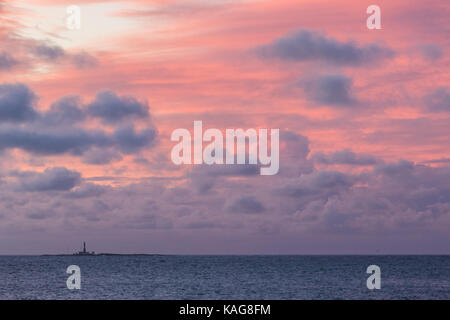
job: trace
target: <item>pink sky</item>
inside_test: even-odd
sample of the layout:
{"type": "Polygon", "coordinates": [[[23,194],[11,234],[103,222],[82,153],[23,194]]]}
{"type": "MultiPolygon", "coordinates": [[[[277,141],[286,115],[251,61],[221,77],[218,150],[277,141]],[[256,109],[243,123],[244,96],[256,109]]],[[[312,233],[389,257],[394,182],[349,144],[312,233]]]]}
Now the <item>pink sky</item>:
{"type": "Polygon", "coordinates": [[[450,201],[450,78],[448,1],[380,1],[382,30],[367,30],[366,24],[368,1],[230,0],[86,1],[29,0],[25,1],[0,1],[0,148],[2,159],[0,173],[0,254],[71,251],[84,238],[100,251],[183,253],[371,253],[379,250],[386,253],[449,253],[450,201]],[[172,165],[170,133],[178,127],[192,130],[193,120],[201,120],[208,128],[279,128],[282,133],[281,170],[278,176],[266,177],[238,172],[232,168],[227,174],[214,167],[172,165]],[[123,116],[93,114],[90,107],[104,103],[108,109],[113,100],[126,111],[130,103],[143,109],[123,116]],[[81,7],[81,30],[68,30],[65,26],[66,6],[74,4],[81,7]],[[61,106],[76,106],[81,118],[59,112],[61,106]]]}

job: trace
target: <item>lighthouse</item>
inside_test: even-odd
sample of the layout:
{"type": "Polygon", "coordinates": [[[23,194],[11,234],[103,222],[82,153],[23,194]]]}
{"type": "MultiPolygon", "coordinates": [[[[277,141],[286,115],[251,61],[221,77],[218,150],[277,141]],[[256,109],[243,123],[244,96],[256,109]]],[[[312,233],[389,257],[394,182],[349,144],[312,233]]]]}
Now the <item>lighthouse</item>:
{"type": "Polygon", "coordinates": [[[86,242],[83,242],[83,251],[80,251],[76,253],[74,253],[74,255],[85,256],[89,255],[90,256],[95,255],[95,254],[94,250],[93,252],[88,252],[86,249],[86,242]]]}

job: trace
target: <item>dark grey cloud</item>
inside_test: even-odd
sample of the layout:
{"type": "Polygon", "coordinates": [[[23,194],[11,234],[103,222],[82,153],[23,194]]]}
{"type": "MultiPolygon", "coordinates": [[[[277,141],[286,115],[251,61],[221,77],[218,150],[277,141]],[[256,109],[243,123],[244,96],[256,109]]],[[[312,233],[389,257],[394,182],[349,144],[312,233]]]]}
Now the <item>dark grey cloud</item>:
{"type": "Polygon", "coordinates": [[[252,196],[241,196],[237,198],[231,201],[232,202],[227,205],[227,211],[231,212],[242,213],[246,213],[250,214],[255,213],[260,213],[264,211],[265,211],[265,209],[262,203],[256,198],[252,196]]]}
{"type": "Polygon", "coordinates": [[[156,142],[157,133],[155,129],[145,129],[137,132],[133,126],[128,126],[126,127],[117,129],[114,134],[114,138],[115,138],[118,144],[120,151],[126,154],[134,153],[145,147],[149,146],[156,142]]]}
{"type": "Polygon", "coordinates": [[[341,42],[331,37],[327,37],[317,31],[301,30],[299,32],[287,35],[257,49],[258,53],[263,57],[268,58],[276,58],[293,61],[325,61],[335,65],[344,66],[369,66],[374,63],[394,56],[394,50],[376,43],[360,46],[353,42],[341,42]]]}
{"type": "Polygon", "coordinates": [[[337,171],[329,171],[324,170],[320,171],[316,171],[308,174],[303,174],[298,178],[289,180],[279,189],[277,193],[283,195],[294,197],[308,196],[313,195],[317,197],[323,197],[324,194],[327,195],[338,193],[343,190],[346,190],[354,184],[355,180],[353,176],[337,171]]]}
{"type": "Polygon", "coordinates": [[[32,48],[32,51],[35,56],[44,60],[52,61],[56,61],[66,56],[66,53],[64,49],[56,45],[54,45],[46,43],[40,43],[38,44],[32,48]]]}
{"type": "Polygon", "coordinates": [[[29,45],[29,49],[36,59],[44,61],[48,63],[63,63],[61,62],[69,63],[73,65],[79,69],[87,69],[95,67],[99,65],[97,58],[87,52],[81,51],[83,52],[74,53],[68,52],[60,46],[53,44],[49,42],[31,42],[29,45]]]}
{"type": "Polygon", "coordinates": [[[21,83],[13,84],[4,83],[0,85],[0,121],[25,121],[34,119],[42,121],[44,125],[67,125],[82,121],[88,116],[96,118],[101,118],[106,124],[116,124],[128,118],[149,118],[149,109],[146,103],[140,102],[131,96],[117,96],[112,90],[105,90],[98,93],[93,102],[83,107],[80,96],[70,95],[60,98],[51,105],[48,111],[39,113],[34,107],[36,96],[34,92],[27,86],[21,83]]]}
{"type": "Polygon", "coordinates": [[[112,146],[116,143],[113,138],[101,131],[92,131],[76,128],[61,128],[49,130],[34,128],[11,127],[0,127],[0,150],[18,148],[32,153],[44,155],[53,155],[67,153],[71,153],[78,156],[93,147],[107,147],[112,146]]]}
{"type": "Polygon", "coordinates": [[[450,206],[450,186],[448,182],[450,178],[450,167],[447,166],[435,168],[413,163],[405,160],[398,160],[400,161],[385,164],[375,168],[374,173],[378,176],[374,183],[377,183],[376,187],[371,187],[373,196],[377,197],[381,195],[392,203],[400,207],[408,208],[408,210],[415,212],[416,217],[409,217],[415,219],[422,220],[422,224],[427,219],[436,217],[443,214],[447,214],[450,206]]]}
{"type": "Polygon", "coordinates": [[[47,219],[49,230],[56,230],[66,225],[86,226],[122,230],[129,228],[154,230],[163,229],[168,233],[172,227],[178,234],[194,229],[201,233],[211,231],[205,238],[220,234],[231,238],[243,233],[254,235],[259,232],[276,235],[284,240],[285,234],[320,234],[324,231],[333,238],[351,231],[351,237],[360,234],[367,236],[396,234],[400,233],[404,236],[412,232],[428,235],[448,229],[450,201],[450,168],[436,168],[411,164],[406,162],[385,163],[378,168],[389,169],[384,171],[364,170],[369,177],[361,183],[360,176],[334,171],[317,171],[313,173],[274,179],[247,179],[243,177],[222,182],[213,194],[197,194],[189,188],[169,187],[165,181],[149,180],[127,185],[105,187],[84,182],[66,192],[39,192],[29,193],[25,201],[22,193],[9,190],[8,186],[1,186],[0,209],[4,216],[2,222],[10,218],[7,212],[14,211],[14,219],[47,219]],[[292,186],[289,193],[274,192],[281,186],[287,187],[292,186]],[[308,194],[299,192],[307,190],[308,194]]]}
{"type": "Polygon", "coordinates": [[[319,171],[306,175],[300,176],[299,181],[301,185],[308,186],[317,189],[330,188],[339,187],[344,186],[342,187],[347,187],[351,186],[354,182],[354,180],[351,175],[346,174],[338,171],[319,171]]]}
{"type": "Polygon", "coordinates": [[[352,106],[358,103],[357,99],[353,96],[353,82],[351,78],[343,75],[323,75],[315,78],[300,81],[298,84],[302,86],[307,97],[315,103],[320,105],[341,106],[352,106]]]}
{"type": "Polygon", "coordinates": [[[128,118],[149,118],[149,109],[146,103],[137,101],[134,97],[128,96],[117,96],[113,91],[105,90],[97,94],[94,101],[87,106],[87,111],[91,117],[99,118],[104,122],[110,124],[116,123],[128,118]]]}
{"type": "Polygon", "coordinates": [[[358,232],[362,230],[373,231],[404,230],[422,228],[448,214],[450,206],[450,167],[430,167],[422,165],[416,165],[410,161],[401,160],[397,162],[377,164],[372,170],[368,170],[356,175],[352,175],[336,171],[318,171],[282,182],[281,186],[274,186],[274,196],[283,197],[279,210],[289,216],[296,216],[300,224],[308,225],[309,230],[313,225],[320,230],[327,230],[331,232],[344,232],[349,231],[358,232]]]}
{"type": "Polygon", "coordinates": [[[416,168],[413,162],[412,162],[405,160],[400,160],[397,162],[392,162],[379,165],[375,168],[375,173],[381,174],[392,177],[392,176],[409,175],[416,168]]]}
{"type": "Polygon", "coordinates": [[[145,129],[141,131],[136,131],[132,128],[118,129],[112,136],[102,131],[87,130],[79,128],[66,128],[60,127],[50,130],[30,128],[12,127],[0,127],[0,150],[18,148],[32,153],[44,155],[53,155],[66,153],[70,153],[74,155],[82,155],[93,147],[102,148],[116,147],[123,153],[129,154],[137,152],[143,148],[152,146],[156,138],[157,134],[155,130],[151,129],[145,129]]]}
{"type": "Polygon", "coordinates": [[[34,105],[36,97],[32,90],[22,84],[7,84],[0,84],[0,122],[21,122],[28,121],[36,117],[36,112],[34,109],[34,105]]]}
{"type": "Polygon", "coordinates": [[[19,181],[19,191],[39,192],[50,191],[68,191],[80,183],[81,179],[81,174],[78,172],[69,170],[63,167],[55,167],[53,168],[48,168],[43,172],[31,172],[17,173],[16,175],[19,181]]]}
{"type": "Polygon", "coordinates": [[[339,151],[336,151],[332,153],[326,154],[321,152],[317,152],[310,157],[317,163],[328,165],[342,164],[346,165],[363,166],[368,166],[377,164],[380,161],[376,157],[366,154],[357,154],[349,150],[343,150],[339,151]]]}
{"type": "MultiPolygon", "coordinates": [[[[158,131],[152,126],[137,131],[132,124],[117,128],[112,134],[102,130],[87,129],[77,125],[83,123],[91,114],[82,103],[79,96],[64,96],[52,104],[48,111],[42,112],[35,109],[36,96],[30,88],[22,84],[1,84],[0,89],[0,122],[4,123],[0,128],[0,150],[12,149],[17,148],[31,153],[43,155],[53,155],[67,153],[79,156],[83,155],[84,162],[92,164],[104,164],[121,159],[120,153],[129,154],[139,152],[142,148],[153,146],[156,141],[158,131]],[[12,125],[18,122],[22,122],[22,126],[12,125]]],[[[113,117],[118,121],[130,114],[137,114],[141,113],[148,116],[148,109],[131,97],[117,97],[113,91],[106,91],[106,95],[112,98],[113,117]]],[[[106,110],[108,99],[102,100],[103,94],[98,94],[94,103],[101,101],[104,105],[97,110],[106,110]]]]}
{"type": "Polygon", "coordinates": [[[421,162],[423,163],[428,164],[435,164],[435,163],[439,164],[450,163],[450,158],[440,158],[438,159],[433,159],[425,161],[421,162]]]}
{"type": "Polygon", "coordinates": [[[1,52],[0,53],[0,71],[5,70],[11,70],[11,69],[19,64],[19,61],[17,60],[11,55],[7,52],[3,51],[1,52]]]}
{"type": "Polygon", "coordinates": [[[310,151],[309,140],[307,137],[295,132],[287,130],[280,130],[280,143],[281,147],[280,154],[280,166],[279,175],[287,177],[297,176],[301,173],[310,173],[313,169],[313,162],[308,159],[307,157],[310,151]]]}
{"type": "Polygon", "coordinates": [[[42,116],[43,122],[47,125],[68,125],[83,121],[85,118],[85,113],[82,107],[81,100],[79,96],[72,95],[70,96],[66,96],[59,99],[51,105],[49,111],[45,112],[42,116]]]}
{"type": "Polygon", "coordinates": [[[423,101],[426,107],[427,107],[429,111],[438,112],[449,112],[450,110],[450,89],[447,87],[439,87],[432,92],[423,97],[423,101]]]}
{"type": "Polygon", "coordinates": [[[280,133],[280,141],[286,144],[286,150],[284,150],[283,155],[284,156],[296,157],[298,159],[305,159],[310,152],[309,143],[310,143],[308,137],[302,135],[292,131],[286,130],[281,130],[280,133]]]}

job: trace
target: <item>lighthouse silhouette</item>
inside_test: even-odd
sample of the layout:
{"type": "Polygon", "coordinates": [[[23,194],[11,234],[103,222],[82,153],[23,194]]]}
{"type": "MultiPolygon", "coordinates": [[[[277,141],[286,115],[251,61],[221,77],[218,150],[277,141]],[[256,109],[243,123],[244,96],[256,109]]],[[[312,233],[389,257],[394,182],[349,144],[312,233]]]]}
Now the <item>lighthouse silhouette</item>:
{"type": "Polygon", "coordinates": [[[90,252],[89,253],[86,249],[86,242],[83,242],[83,251],[80,251],[76,253],[73,254],[76,255],[95,255],[95,252],[94,251],[90,252]]]}

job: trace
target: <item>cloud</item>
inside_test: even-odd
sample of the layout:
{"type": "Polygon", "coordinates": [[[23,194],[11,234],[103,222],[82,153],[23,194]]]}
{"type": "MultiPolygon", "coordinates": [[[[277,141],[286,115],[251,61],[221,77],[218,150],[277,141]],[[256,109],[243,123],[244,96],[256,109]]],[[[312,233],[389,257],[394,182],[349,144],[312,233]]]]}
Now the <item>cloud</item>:
{"type": "Polygon", "coordinates": [[[128,118],[149,118],[149,109],[147,104],[137,101],[134,97],[128,96],[118,96],[112,91],[106,90],[100,92],[96,95],[95,100],[87,106],[87,110],[90,116],[100,118],[104,123],[111,124],[116,123],[128,118]]]}
{"type": "Polygon", "coordinates": [[[231,177],[248,176],[259,175],[259,170],[260,170],[258,165],[246,164],[240,164],[230,165],[225,164],[221,165],[214,165],[216,166],[208,165],[199,165],[195,166],[192,172],[192,176],[207,176],[208,178],[219,177],[231,177]]]}
{"type": "Polygon", "coordinates": [[[17,173],[16,175],[19,180],[19,191],[37,192],[52,191],[66,191],[70,190],[81,182],[81,174],[78,172],[69,170],[63,167],[54,167],[52,168],[48,168],[43,172],[31,172],[17,173]]]}
{"type": "Polygon", "coordinates": [[[318,171],[310,174],[305,175],[301,175],[299,179],[299,185],[306,186],[315,189],[323,189],[341,187],[350,187],[354,182],[353,176],[337,171],[318,171]]]}
{"type": "Polygon", "coordinates": [[[425,96],[424,95],[423,101],[425,105],[428,109],[429,111],[438,112],[446,112],[450,111],[450,89],[447,87],[439,87],[429,94],[425,96]]]}
{"type": "Polygon", "coordinates": [[[290,177],[299,175],[301,173],[310,173],[313,169],[313,163],[307,157],[310,151],[309,145],[310,141],[307,137],[295,132],[287,130],[280,130],[280,169],[279,173],[281,176],[290,177]]]}
{"type": "Polygon", "coordinates": [[[307,174],[303,174],[298,178],[290,179],[285,182],[285,185],[280,188],[277,193],[292,197],[299,197],[312,195],[321,197],[325,194],[328,195],[337,193],[343,190],[346,190],[352,186],[356,179],[350,175],[337,171],[329,171],[323,170],[321,171],[317,171],[307,174]]]}
{"type": "Polygon", "coordinates": [[[217,12],[226,8],[228,1],[220,1],[200,2],[196,3],[196,1],[171,1],[167,2],[163,1],[158,1],[153,4],[151,9],[146,8],[140,9],[127,9],[121,10],[113,14],[114,16],[123,17],[142,18],[147,17],[170,16],[175,16],[180,17],[199,14],[205,14],[217,12]]]}
{"type": "Polygon", "coordinates": [[[106,192],[110,189],[109,187],[96,184],[92,183],[85,183],[80,186],[71,190],[67,195],[68,198],[74,198],[78,199],[92,197],[98,197],[106,192]]]}
{"type": "Polygon", "coordinates": [[[376,165],[379,161],[377,158],[371,155],[363,154],[357,154],[349,150],[341,150],[326,154],[322,152],[317,152],[311,156],[314,162],[327,165],[344,165],[365,166],[376,165]]]}
{"type": "Polygon", "coordinates": [[[94,146],[101,147],[108,147],[114,145],[114,139],[101,131],[92,131],[76,128],[61,128],[49,130],[43,129],[26,128],[16,127],[0,127],[0,150],[12,148],[19,148],[32,153],[44,155],[52,155],[66,153],[71,153],[75,155],[83,154],[87,150],[94,146]]]}
{"type": "MultiPolygon", "coordinates": [[[[25,200],[21,192],[12,192],[10,185],[0,185],[3,197],[0,206],[5,215],[4,219],[10,219],[7,208],[13,208],[14,217],[26,219],[31,214],[37,219],[52,216],[48,221],[50,229],[72,224],[80,228],[90,226],[96,230],[141,229],[163,229],[169,232],[173,228],[179,235],[194,228],[201,232],[211,231],[231,238],[241,233],[254,234],[261,232],[272,232],[279,235],[294,234],[319,234],[324,231],[332,238],[343,234],[358,238],[358,234],[364,233],[368,236],[393,233],[405,235],[411,232],[434,232],[448,227],[448,214],[450,207],[450,168],[435,168],[404,162],[385,163],[381,168],[390,170],[367,170],[364,175],[353,175],[337,171],[317,171],[297,177],[293,176],[281,179],[252,179],[242,176],[238,179],[221,180],[214,194],[194,193],[191,188],[168,187],[165,180],[148,180],[128,185],[102,186],[81,182],[67,192],[30,192],[25,200]],[[292,188],[287,192],[287,186],[292,188]]],[[[20,172],[15,175],[21,180],[43,173],[20,172]]]]}
{"type": "Polygon", "coordinates": [[[240,164],[230,165],[224,164],[222,165],[196,165],[189,174],[190,181],[196,190],[200,193],[204,193],[210,191],[214,186],[218,179],[222,178],[223,179],[237,177],[247,177],[256,176],[260,174],[260,165],[240,164]]]}
{"type": "Polygon", "coordinates": [[[85,52],[81,52],[81,53],[74,54],[71,56],[72,62],[78,69],[85,69],[92,68],[98,66],[99,63],[97,59],[93,56],[85,52]]]}
{"type": "Polygon", "coordinates": [[[280,138],[281,142],[285,143],[285,148],[282,155],[284,157],[294,157],[298,160],[302,159],[306,159],[306,158],[310,151],[309,145],[309,141],[308,137],[302,135],[292,131],[286,130],[282,130],[280,133],[280,138]]]}
{"type": "Polygon", "coordinates": [[[103,165],[108,164],[114,161],[123,159],[119,152],[115,150],[111,149],[100,149],[96,149],[90,150],[85,153],[83,157],[83,162],[89,164],[99,165],[103,165]]]}
{"type": "Polygon", "coordinates": [[[47,42],[33,42],[28,43],[30,50],[34,56],[38,59],[46,62],[59,63],[63,62],[70,63],[79,69],[87,69],[95,67],[99,65],[99,61],[92,55],[88,53],[83,51],[76,53],[72,53],[68,52],[60,46],[47,42]]]}
{"type": "Polygon", "coordinates": [[[380,165],[375,168],[375,172],[379,174],[381,174],[392,177],[392,176],[407,175],[411,173],[415,168],[415,167],[414,163],[406,160],[401,159],[396,162],[392,162],[380,165]]]}
{"type": "Polygon", "coordinates": [[[155,129],[146,129],[139,131],[139,132],[135,130],[134,126],[129,126],[117,129],[114,134],[114,138],[115,138],[118,144],[119,148],[123,153],[128,154],[134,153],[145,147],[152,145],[156,141],[157,133],[155,129]]]}
{"type": "Polygon", "coordinates": [[[59,99],[51,105],[49,111],[42,115],[42,119],[46,125],[70,125],[79,122],[83,121],[85,118],[85,113],[82,108],[81,99],[77,96],[73,95],[71,96],[66,96],[59,99]]]}
{"type": "Polygon", "coordinates": [[[433,62],[434,61],[441,59],[443,55],[443,51],[442,47],[436,44],[425,44],[420,47],[420,49],[422,54],[425,59],[433,62]]]}
{"type": "Polygon", "coordinates": [[[41,59],[51,61],[55,61],[65,57],[66,53],[64,49],[58,46],[49,44],[47,43],[40,43],[35,46],[32,49],[33,54],[37,57],[41,59]]]}
{"type": "MultiPolygon", "coordinates": [[[[40,112],[35,109],[36,96],[30,88],[22,84],[1,84],[0,89],[0,122],[4,123],[0,128],[0,150],[12,149],[17,148],[34,154],[47,155],[54,155],[68,153],[78,156],[84,156],[84,162],[92,164],[105,164],[121,159],[120,153],[126,154],[137,153],[143,148],[152,146],[156,143],[157,131],[152,125],[137,131],[131,122],[117,128],[113,131],[85,129],[83,125],[88,118],[92,116],[92,107],[97,111],[107,111],[109,106],[101,93],[97,95],[94,105],[84,106],[79,96],[66,96],[59,99],[51,105],[48,111],[40,112]],[[12,125],[18,122],[22,122],[22,126],[12,125]],[[99,107],[99,101],[105,104],[99,107]]],[[[133,97],[117,97],[113,91],[107,91],[106,96],[113,97],[111,106],[115,111],[107,115],[107,119],[114,119],[116,125],[120,119],[139,114],[149,116],[148,110],[133,97]]],[[[94,116],[101,114],[94,112],[94,116]]]]}
{"type": "Polygon", "coordinates": [[[155,215],[145,213],[137,217],[135,217],[124,222],[124,226],[128,228],[135,229],[172,229],[173,225],[172,221],[166,217],[162,217],[155,215]]]}
{"type": "Polygon", "coordinates": [[[17,60],[7,52],[3,51],[4,52],[0,52],[0,71],[5,70],[11,70],[11,69],[19,64],[19,61],[17,60]]]}
{"type": "Polygon", "coordinates": [[[358,175],[352,175],[336,171],[317,171],[313,173],[284,181],[281,186],[274,186],[274,195],[283,199],[280,203],[280,211],[296,218],[299,225],[303,225],[309,229],[324,230],[333,233],[352,231],[352,235],[362,231],[379,232],[406,230],[419,228],[426,229],[449,212],[450,208],[450,167],[430,167],[403,160],[396,162],[384,163],[358,175]]]}
{"type": "Polygon", "coordinates": [[[137,152],[143,148],[152,146],[156,138],[157,134],[154,129],[145,129],[140,131],[136,131],[131,127],[123,129],[118,129],[114,134],[110,135],[102,131],[87,130],[79,128],[69,128],[65,129],[61,127],[52,130],[14,127],[0,127],[0,150],[14,148],[18,148],[32,153],[44,155],[53,155],[67,153],[74,155],[82,155],[87,151],[94,147],[102,148],[117,147],[122,153],[129,154],[137,152]]]}
{"type": "Polygon", "coordinates": [[[227,205],[227,211],[231,212],[252,214],[253,213],[260,213],[264,211],[265,211],[265,209],[261,202],[254,197],[252,196],[241,196],[237,198],[231,201],[232,202],[227,205]]]}
{"type": "Polygon", "coordinates": [[[28,121],[36,117],[36,113],[34,109],[34,105],[36,98],[35,94],[26,86],[22,84],[7,84],[0,84],[0,122],[21,122],[28,121]]]}
{"type": "Polygon", "coordinates": [[[27,214],[27,218],[35,220],[42,220],[52,216],[52,214],[50,213],[39,212],[35,212],[33,213],[27,214]]]}
{"type": "Polygon", "coordinates": [[[391,49],[377,44],[371,44],[360,46],[353,42],[342,42],[330,37],[326,37],[319,32],[307,30],[300,30],[299,32],[287,35],[281,38],[275,40],[270,44],[258,48],[257,51],[263,58],[277,58],[289,61],[324,61],[334,65],[343,66],[355,66],[353,67],[366,66],[393,57],[395,52],[391,49]]]}
{"type": "Polygon", "coordinates": [[[341,106],[349,106],[356,105],[358,101],[353,94],[353,80],[343,75],[323,75],[312,79],[308,79],[300,82],[299,85],[303,86],[304,91],[307,97],[315,103],[320,105],[341,106]]]}

